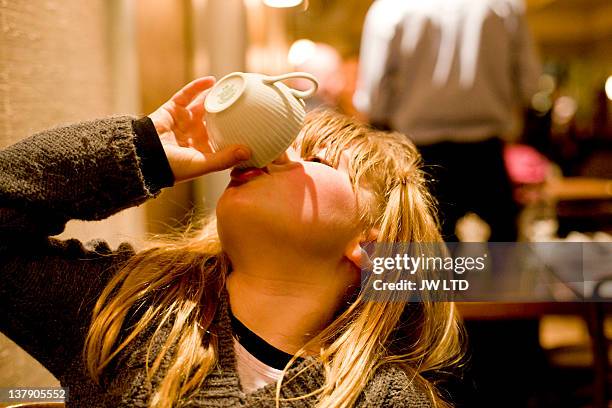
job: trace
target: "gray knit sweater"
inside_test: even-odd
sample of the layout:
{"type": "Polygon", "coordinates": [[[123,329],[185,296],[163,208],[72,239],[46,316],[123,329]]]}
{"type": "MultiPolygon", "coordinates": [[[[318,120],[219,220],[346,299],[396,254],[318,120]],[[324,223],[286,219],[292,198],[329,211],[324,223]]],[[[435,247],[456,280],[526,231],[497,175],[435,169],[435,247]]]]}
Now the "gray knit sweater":
{"type": "MultiPolygon", "coordinates": [[[[153,327],[143,333],[119,356],[105,373],[100,386],[94,384],[87,376],[80,356],[95,301],[118,267],[136,253],[132,246],[125,242],[113,251],[104,241],[96,240],[84,244],[74,239],[63,241],[49,237],[59,234],[69,219],[101,220],[123,209],[141,204],[159,194],[162,188],[173,185],[173,176],[154,128],[148,118],[115,117],[57,128],[42,132],[0,151],[0,330],[27,351],[53,373],[69,391],[68,407],[146,407],[153,389],[163,376],[170,362],[167,358],[151,384],[145,380],[145,351],[153,333],[153,327]]],[[[249,394],[242,391],[236,370],[227,294],[224,290],[214,323],[219,331],[219,364],[194,396],[178,405],[188,407],[273,407],[275,383],[249,394]]],[[[431,407],[428,398],[414,386],[403,370],[390,366],[378,370],[356,403],[360,407],[431,407]]],[[[310,356],[290,371],[288,378],[308,365],[306,370],[283,387],[281,397],[288,398],[308,394],[324,382],[324,373],[320,364],[310,356]]],[[[284,407],[313,407],[313,397],[280,404],[284,407]]],[[[154,339],[153,360],[168,333],[169,324],[154,339]]]]}

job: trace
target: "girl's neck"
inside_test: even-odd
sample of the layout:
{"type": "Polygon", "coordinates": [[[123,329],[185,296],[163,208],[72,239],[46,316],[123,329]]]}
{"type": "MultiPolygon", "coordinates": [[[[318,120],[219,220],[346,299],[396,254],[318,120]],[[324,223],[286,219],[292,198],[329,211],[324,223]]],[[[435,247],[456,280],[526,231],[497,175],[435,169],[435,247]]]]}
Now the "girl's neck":
{"type": "MultiPolygon", "coordinates": [[[[319,271],[310,274],[315,278],[325,276],[331,279],[315,279],[311,282],[303,278],[299,271],[292,270],[291,275],[281,279],[276,274],[260,273],[253,269],[234,269],[226,280],[232,311],[238,320],[260,337],[273,346],[289,354],[294,354],[331,322],[334,314],[341,304],[351,282],[339,277],[348,275],[335,270],[319,271]]],[[[312,353],[318,352],[317,345],[312,345],[307,352],[312,353]]]]}

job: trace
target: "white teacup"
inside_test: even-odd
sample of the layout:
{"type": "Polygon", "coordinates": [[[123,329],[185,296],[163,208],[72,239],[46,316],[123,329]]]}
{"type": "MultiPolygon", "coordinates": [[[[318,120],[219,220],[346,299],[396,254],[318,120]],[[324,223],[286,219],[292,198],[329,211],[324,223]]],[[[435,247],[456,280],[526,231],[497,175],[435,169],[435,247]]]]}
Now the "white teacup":
{"type": "Polygon", "coordinates": [[[267,76],[262,74],[234,72],[220,79],[210,91],[205,99],[205,117],[208,134],[213,150],[218,151],[231,144],[243,144],[251,149],[252,155],[249,160],[241,163],[238,167],[264,167],[275,159],[290,146],[297,136],[304,122],[305,112],[303,99],[310,97],[316,92],[318,85],[316,78],[310,74],[302,72],[295,72],[277,76],[267,76]],[[310,80],[314,86],[304,91],[290,88],[281,82],[291,78],[304,78],[310,80]]]}

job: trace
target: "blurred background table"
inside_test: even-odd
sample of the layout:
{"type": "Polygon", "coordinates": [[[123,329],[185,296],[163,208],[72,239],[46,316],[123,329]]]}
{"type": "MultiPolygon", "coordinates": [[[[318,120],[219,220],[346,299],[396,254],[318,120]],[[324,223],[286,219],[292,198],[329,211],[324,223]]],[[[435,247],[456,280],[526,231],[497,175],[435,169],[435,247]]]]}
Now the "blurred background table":
{"type": "Polygon", "coordinates": [[[604,324],[606,315],[612,311],[612,302],[567,302],[517,303],[472,302],[456,303],[460,315],[466,322],[475,321],[498,321],[531,320],[540,319],[548,315],[576,315],[582,317],[587,325],[590,337],[590,351],[592,355],[593,384],[592,388],[593,392],[592,407],[597,408],[607,408],[609,397],[608,387],[609,361],[608,353],[609,341],[606,336],[604,324]]]}

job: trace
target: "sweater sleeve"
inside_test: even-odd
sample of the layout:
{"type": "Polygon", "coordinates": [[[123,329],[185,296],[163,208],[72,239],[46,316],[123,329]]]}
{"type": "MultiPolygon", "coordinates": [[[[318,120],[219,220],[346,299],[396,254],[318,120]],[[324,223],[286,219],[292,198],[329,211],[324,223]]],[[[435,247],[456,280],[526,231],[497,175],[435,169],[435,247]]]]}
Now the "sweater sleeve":
{"type": "Polygon", "coordinates": [[[138,205],[158,195],[163,187],[174,185],[174,177],[152,122],[147,117],[139,120],[124,116],[87,122],[56,128],[36,134],[0,151],[0,330],[27,351],[60,379],[69,361],[80,355],[94,305],[101,292],[118,267],[135,253],[127,242],[113,252],[105,242],[98,240],[84,244],[74,239],[63,241],[50,237],[62,232],[69,219],[101,220],[123,209],[138,205]]]}
{"type": "Polygon", "coordinates": [[[38,237],[56,235],[62,232],[67,221],[71,219],[90,220],[101,220],[123,209],[141,204],[147,199],[158,195],[162,187],[172,185],[174,180],[159,140],[149,119],[135,120],[129,117],[117,117],[56,128],[36,134],[0,151],[0,246],[10,244],[14,236],[38,237]]]}

